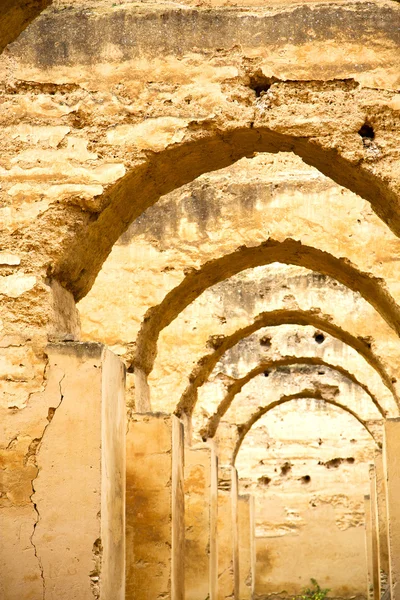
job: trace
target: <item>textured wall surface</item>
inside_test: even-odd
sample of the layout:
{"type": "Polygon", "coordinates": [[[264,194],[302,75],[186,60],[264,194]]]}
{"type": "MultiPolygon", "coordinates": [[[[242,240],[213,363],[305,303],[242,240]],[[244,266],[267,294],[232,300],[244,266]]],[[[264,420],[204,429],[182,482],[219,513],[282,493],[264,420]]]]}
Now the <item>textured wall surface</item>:
{"type": "MultiPolygon", "coordinates": [[[[24,2],[4,0],[0,22],[0,70],[0,518],[9,531],[0,550],[0,591],[6,600],[40,600],[43,586],[32,541],[36,535],[35,486],[42,438],[62,392],[62,372],[54,369],[48,341],[66,346],[78,340],[104,343],[127,364],[127,417],[138,410],[174,413],[186,424],[186,442],[213,439],[219,452],[219,488],[228,488],[232,462],[239,470],[239,493],[254,493],[257,542],[256,595],[292,595],[314,577],[339,597],[366,595],[362,497],[368,492],[368,465],[382,440],[382,420],[398,417],[399,388],[400,278],[399,61],[400,4],[391,0],[348,2],[233,0],[130,1],[64,0],[24,2]]],[[[221,598],[233,593],[232,531],[224,532],[220,579],[227,582],[221,598]]],[[[158,480],[142,463],[145,493],[158,485],[171,503],[170,475],[158,480]]],[[[182,596],[184,572],[170,557],[167,543],[164,559],[182,596]]],[[[181,533],[168,522],[165,531],[182,547],[181,533]]],[[[176,509],[182,521],[182,489],[177,489],[176,509]]],[[[218,500],[228,516],[227,490],[218,500]]],[[[159,588],[170,594],[170,573],[159,588]]],[[[166,446],[157,461],[171,460],[166,446]]],[[[49,462],[41,478],[51,480],[49,462]]]]}

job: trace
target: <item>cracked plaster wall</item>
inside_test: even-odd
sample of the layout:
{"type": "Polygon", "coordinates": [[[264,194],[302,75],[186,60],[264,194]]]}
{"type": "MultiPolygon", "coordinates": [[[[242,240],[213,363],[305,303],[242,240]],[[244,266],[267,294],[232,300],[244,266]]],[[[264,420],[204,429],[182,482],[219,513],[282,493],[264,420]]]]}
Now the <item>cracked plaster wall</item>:
{"type": "Polygon", "coordinates": [[[31,396],[27,405],[19,409],[10,421],[15,429],[14,437],[2,455],[1,507],[0,512],[2,536],[0,555],[0,596],[6,600],[71,599],[71,593],[76,600],[92,600],[102,594],[102,598],[124,599],[125,530],[124,518],[125,468],[125,430],[124,369],[120,361],[99,344],[49,346],[44,390],[31,396]]]}

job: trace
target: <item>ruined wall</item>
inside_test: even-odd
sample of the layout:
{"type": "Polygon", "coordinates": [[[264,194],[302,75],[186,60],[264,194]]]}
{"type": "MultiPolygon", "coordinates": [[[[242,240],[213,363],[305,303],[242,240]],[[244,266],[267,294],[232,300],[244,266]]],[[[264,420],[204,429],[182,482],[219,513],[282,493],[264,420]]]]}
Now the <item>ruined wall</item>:
{"type": "MultiPolygon", "coordinates": [[[[391,1],[356,3],[218,2],[105,2],[56,0],[0,57],[0,217],[1,227],[0,278],[0,363],[2,432],[0,505],[2,517],[20,530],[18,541],[13,531],[4,544],[2,570],[11,576],[14,596],[21,598],[16,571],[8,567],[9,556],[25,567],[26,594],[42,594],[40,572],[31,542],[36,520],[31,485],[37,474],[34,452],[46,426],[53,399],[40,403],[59,381],[47,381],[48,341],[72,342],[81,336],[76,301],[80,301],[83,339],[105,343],[124,359],[128,368],[128,407],[134,409],[140,395],[154,408],[188,417],[193,410],[195,439],[217,412],[219,418],[231,378],[247,375],[251,361],[278,360],[292,351],[328,360],[348,371],[362,391],[348,396],[358,409],[378,398],[382,416],[397,416],[400,315],[398,249],[400,179],[398,169],[399,5],[391,1]],[[252,347],[247,338],[265,327],[281,330],[271,337],[271,351],[260,356],[260,336],[252,347]],[[315,352],[315,336],[322,333],[327,344],[315,352]]],[[[259,541],[259,595],[282,591],[284,558],[312,536],[311,553],[322,534],[320,524],[333,533],[329,541],[361,553],[359,494],[365,491],[360,466],[369,460],[366,442],[361,448],[356,480],[342,478],[354,465],[343,463],[319,481],[321,506],[308,508],[308,485],[287,479],[296,487],[287,492],[284,479],[277,479],[277,500],[270,499],[259,476],[250,484],[271,509],[283,504],[303,514],[303,529],[276,539],[273,572],[265,561],[265,540],[259,541]],[[337,527],[345,513],[349,528],[337,527]],[[271,573],[277,587],[268,587],[271,573]],[[322,517],[315,527],[315,510],[322,517]]],[[[354,562],[357,585],[350,590],[338,577],[331,584],[339,596],[362,594],[360,562],[354,562]]],[[[302,455],[306,421],[295,411],[292,430],[302,430],[303,443],[291,433],[295,458],[302,455]]],[[[278,525],[271,526],[259,503],[259,526],[273,533],[278,525]]],[[[317,470],[312,442],[304,458],[307,468],[317,470]]],[[[344,549],[334,564],[335,572],[350,556],[344,549]]],[[[329,411],[332,436],[342,423],[329,411]]],[[[319,405],[311,403],[310,418],[318,420],[319,405]]],[[[41,3],[29,2],[24,7],[42,8],[41,3]]],[[[352,440],[353,421],[345,428],[352,440]]]]}
{"type": "MultiPolygon", "coordinates": [[[[178,274],[202,259],[218,253],[241,241],[251,240],[278,227],[294,234],[296,229],[326,244],[336,244],[339,251],[357,256],[360,236],[378,235],[379,227],[369,209],[363,208],[364,225],[353,245],[349,221],[343,222],[342,213],[354,206],[355,232],[359,226],[360,199],[333,184],[289,155],[270,158],[261,156],[214,175],[201,177],[197,182],[169,195],[135,222],[115,246],[89,295],[79,303],[83,337],[104,339],[130,364],[132,345],[139,327],[137,316],[173,285],[178,274]],[[330,221],[326,221],[321,210],[330,202],[330,221]],[[111,287],[116,292],[112,299],[108,294],[111,287]]],[[[314,577],[337,597],[364,596],[366,587],[363,518],[363,495],[369,490],[368,464],[373,458],[375,443],[355,418],[318,400],[299,401],[274,409],[250,430],[236,458],[243,491],[256,494],[257,557],[257,593],[260,598],[275,594],[290,596],[299,592],[314,577]],[[290,462],[289,472],[281,476],[280,467],[290,462]],[[353,574],[350,582],[347,577],[349,563],[353,574]]],[[[377,347],[379,318],[360,297],[334,281],[301,268],[276,264],[247,271],[209,289],[177,318],[160,336],[156,366],[150,378],[152,406],[174,410],[197,360],[208,352],[207,340],[229,334],[266,309],[299,306],[308,309],[327,307],[344,329],[364,334],[374,322],[374,351],[377,347]]],[[[193,422],[195,436],[213,414],[226,393],[227,385],[264,361],[275,361],[287,356],[318,356],[357,375],[387,411],[398,412],[392,394],[374,369],[344,343],[326,334],[316,340],[319,329],[291,325],[261,330],[222,356],[206,385],[201,386],[193,422]]],[[[332,398],[372,421],[382,418],[367,391],[325,365],[310,365],[305,367],[272,369],[250,381],[232,401],[232,406],[222,418],[221,425],[242,423],[257,407],[282,395],[309,389],[326,389],[332,398]]],[[[397,350],[397,342],[382,323],[382,358],[397,350]]],[[[220,461],[222,468],[229,459],[220,435],[220,461]]],[[[134,399],[134,373],[130,374],[128,391],[131,403],[134,399]]],[[[382,229],[382,243],[373,247],[381,252],[390,233],[382,229]]],[[[397,282],[390,280],[391,265],[386,279],[395,293],[397,282]]]]}
{"type": "Polygon", "coordinates": [[[257,568],[256,597],[264,598],[271,595],[290,596],[298,593],[310,584],[310,578],[316,578],[320,585],[331,589],[331,596],[351,596],[364,595],[366,588],[366,571],[363,494],[369,492],[368,465],[373,459],[375,444],[363,428],[350,416],[317,400],[295,400],[273,410],[254,425],[240,449],[236,462],[243,490],[255,494],[256,502],[257,568]]]}

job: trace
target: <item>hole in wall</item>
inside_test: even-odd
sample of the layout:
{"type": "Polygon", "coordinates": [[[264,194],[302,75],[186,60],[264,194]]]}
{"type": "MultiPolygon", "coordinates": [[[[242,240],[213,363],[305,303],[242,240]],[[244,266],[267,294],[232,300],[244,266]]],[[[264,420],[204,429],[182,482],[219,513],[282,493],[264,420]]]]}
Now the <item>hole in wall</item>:
{"type": "Polygon", "coordinates": [[[369,121],[365,121],[365,122],[361,127],[358,132],[358,133],[363,140],[373,140],[375,137],[375,133],[373,127],[367,122],[369,121]]]}
{"type": "Polygon", "coordinates": [[[270,348],[271,346],[271,337],[267,336],[264,336],[259,340],[260,346],[267,348],[270,348]]]}
{"type": "Polygon", "coordinates": [[[271,483],[271,478],[267,476],[262,476],[258,478],[258,482],[264,485],[269,485],[270,481],[271,483]]]}
{"type": "Polygon", "coordinates": [[[292,464],[289,462],[285,462],[281,467],[281,474],[282,476],[286,476],[291,470],[292,468],[292,464]]]}
{"type": "Polygon", "coordinates": [[[301,483],[303,484],[307,484],[311,482],[311,477],[309,475],[305,475],[300,478],[301,483]]]}
{"type": "Polygon", "coordinates": [[[373,340],[371,336],[357,336],[357,340],[358,339],[369,349],[373,348],[372,347],[372,342],[373,340]]]}
{"type": "Polygon", "coordinates": [[[314,337],[314,339],[317,344],[321,344],[325,341],[325,337],[323,333],[319,332],[316,332],[313,337],[314,337]]]}
{"type": "Polygon", "coordinates": [[[338,457],[332,459],[325,462],[320,461],[319,460],[318,465],[324,466],[328,469],[334,468],[338,468],[342,463],[346,462],[349,464],[353,464],[355,461],[354,457],[348,457],[346,458],[338,457]]]}
{"type": "Polygon", "coordinates": [[[274,77],[269,77],[265,76],[261,69],[256,70],[249,78],[249,82],[248,87],[256,92],[256,97],[260,97],[261,95],[269,90],[272,84],[279,80],[274,77]]]}

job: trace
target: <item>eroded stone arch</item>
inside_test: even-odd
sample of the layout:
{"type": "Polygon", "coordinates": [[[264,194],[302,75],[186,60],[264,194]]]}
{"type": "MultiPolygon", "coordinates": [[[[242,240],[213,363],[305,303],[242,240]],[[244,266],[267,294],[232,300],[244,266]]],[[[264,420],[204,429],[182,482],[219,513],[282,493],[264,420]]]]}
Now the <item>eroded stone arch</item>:
{"type": "Polygon", "coordinates": [[[305,398],[320,400],[333,405],[349,413],[364,427],[374,440],[378,448],[380,448],[382,444],[381,438],[372,430],[369,424],[362,419],[350,408],[330,398],[324,398],[323,394],[317,393],[307,390],[303,390],[299,392],[287,396],[283,396],[267,407],[264,407],[254,414],[252,418],[247,422],[238,426],[238,438],[233,451],[232,458],[232,464],[234,464],[241,445],[247,433],[256,422],[270,410],[286,402],[298,399],[305,398]]]}
{"type": "Polygon", "coordinates": [[[235,252],[209,262],[197,271],[195,270],[187,275],[183,282],[170,292],[158,306],[150,309],[145,317],[137,339],[137,349],[134,365],[147,375],[151,372],[157,349],[157,341],[160,331],[175,319],[177,315],[207,288],[244,270],[276,262],[301,266],[328,275],[352,290],[358,292],[373,306],[396,333],[400,333],[400,309],[385,288],[383,282],[366,273],[362,273],[346,261],[338,259],[323,251],[303,245],[299,242],[289,239],[279,243],[271,239],[258,246],[240,248],[235,252]]]}
{"type": "Polygon", "coordinates": [[[261,313],[252,324],[219,341],[208,356],[204,356],[192,373],[189,379],[190,382],[181,398],[176,411],[179,416],[184,413],[191,414],[196,403],[197,395],[197,389],[205,382],[223,354],[240,340],[250,335],[255,331],[264,327],[284,324],[311,325],[329,334],[355,349],[380,375],[384,384],[396,398],[396,392],[391,377],[386,373],[385,369],[369,347],[361,340],[356,338],[333,323],[327,316],[321,315],[318,311],[282,310],[261,313]]]}
{"type": "Polygon", "coordinates": [[[245,376],[232,382],[228,387],[226,396],[219,405],[216,412],[210,416],[204,428],[200,431],[200,435],[205,439],[212,438],[216,432],[220,421],[230,406],[233,399],[251,379],[271,369],[273,370],[282,366],[300,365],[323,366],[327,367],[339,373],[344,377],[363,390],[370,398],[375,407],[376,407],[384,419],[387,415],[387,411],[380,405],[379,400],[372,394],[367,385],[361,382],[351,373],[342,367],[330,363],[317,357],[285,357],[280,360],[262,362],[259,366],[252,370],[245,376]]]}
{"type": "Polygon", "coordinates": [[[78,226],[52,271],[61,284],[73,293],[77,301],[87,293],[111,248],[130,223],[163,195],[193,180],[201,174],[226,167],[243,157],[251,157],[256,152],[291,151],[335,181],[369,201],[376,212],[396,234],[400,234],[400,217],[397,210],[399,184],[391,167],[392,156],[368,160],[358,132],[367,117],[376,124],[376,135],[385,137],[389,129],[393,132],[396,121],[391,105],[394,93],[386,92],[368,91],[367,100],[359,100],[361,91],[353,82],[342,82],[302,83],[302,90],[308,86],[308,94],[297,95],[297,84],[287,83],[274,84],[266,96],[252,108],[245,106],[239,118],[236,106],[233,122],[217,120],[211,124],[188,123],[183,130],[184,141],[170,145],[159,153],[148,153],[146,158],[139,154],[135,166],[104,194],[100,202],[98,218],[86,220],[78,226]],[[304,114],[301,126],[286,116],[283,124],[280,106],[290,100],[298,105],[292,114],[304,114]],[[335,130],[327,130],[327,122],[339,122],[335,130]],[[382,105],[385,105],[385,120],[382,119],[382,105]],[[315,120],[316,113],[321,116],[321,120],[315,120]],[[340,149],[347,143],[345,153],[340,149]],[[390,170],[391,178],[386,177],[390,170]]]}

